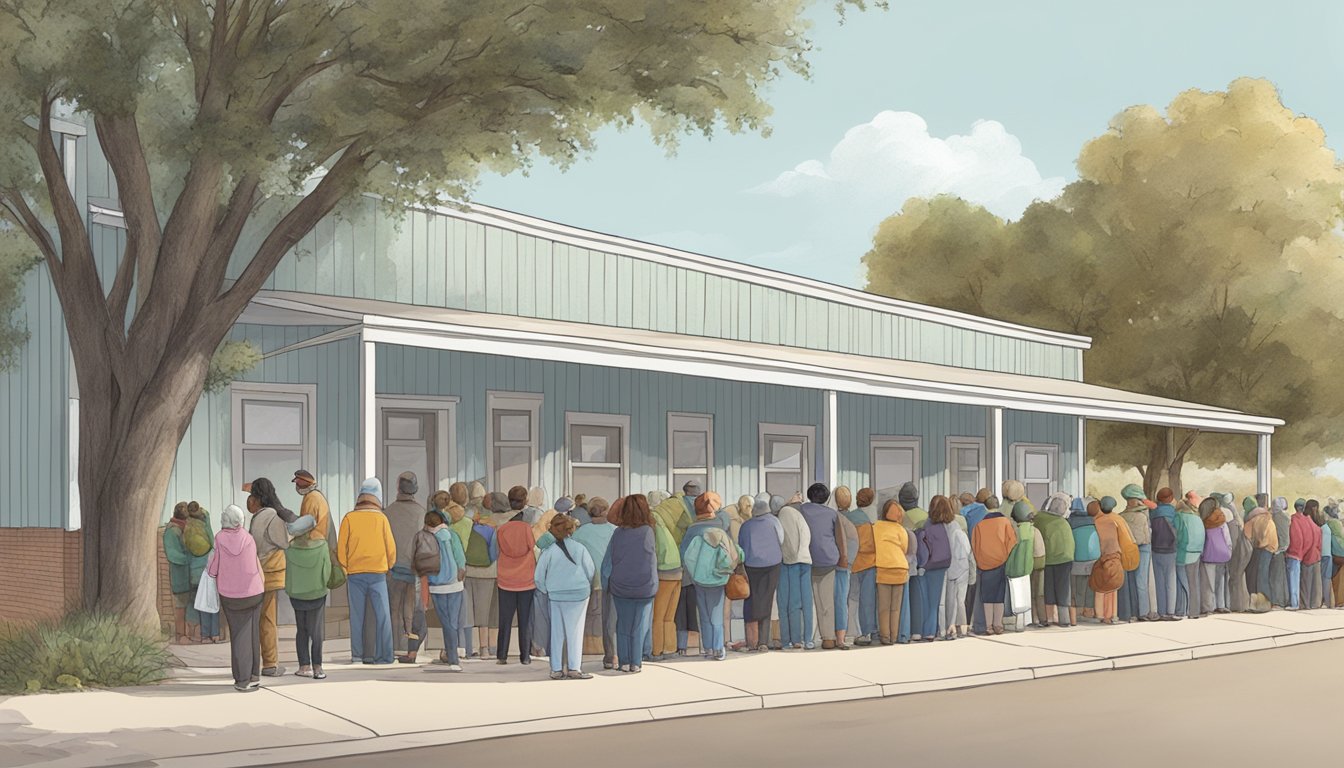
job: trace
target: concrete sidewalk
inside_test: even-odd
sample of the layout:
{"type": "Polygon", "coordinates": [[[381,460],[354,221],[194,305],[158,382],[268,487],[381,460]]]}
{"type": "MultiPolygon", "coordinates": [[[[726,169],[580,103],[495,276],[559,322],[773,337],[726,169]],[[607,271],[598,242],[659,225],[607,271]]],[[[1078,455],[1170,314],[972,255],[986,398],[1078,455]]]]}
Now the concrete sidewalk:
{"type": "Polygon", "coordinates": [[[460,675],[435,665],[374,668],[344,663],[327,663],[328,680],[314,681],[291,676],[265,680],[266,688],[250,695],[233,692],[226,669],[188,666],[169,683],[145,688],[15,697],[0,700],[0,768],[40,763],[51,766],[108,766],[134,763],[203,768],[280,763],[453,743],[512,735],[734,711],[899,695],[1186,660],[1344,637],[1344,611],[1323,610],[1214,616],[1192,621],[1038,630],[995,637],[857,650],[734,654],[722,664],[693,658],[645,666],[643,674],[598,673],[593,681],[549,681],[545,660],[500,667],[489,661],[469,661],[460,675]]]}

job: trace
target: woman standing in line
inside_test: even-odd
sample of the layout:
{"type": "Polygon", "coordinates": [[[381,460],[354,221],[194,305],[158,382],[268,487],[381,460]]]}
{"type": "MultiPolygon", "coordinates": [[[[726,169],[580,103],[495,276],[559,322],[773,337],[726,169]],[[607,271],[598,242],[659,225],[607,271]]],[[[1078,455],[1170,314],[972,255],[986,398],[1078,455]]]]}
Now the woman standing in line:
{"type": "Polygon", "coordinates": [[[258,689],[261,669],[260,616],[264,584],[255,542],[250,534],[243,527],[243,511],[235,505],[229,505],[220,516],[222,529],[215,539],[215,547],[206,568],[207,572],[216,579],[220,595],[220,605],[229,629],[231,652],[231,666],[235,691],[250,692],[258,689]]]}
{"type": "Polygon", "coordinates": [[[609,520],[618,527],[613,533],[601,569],[603,591],[612,596],[617,618],[617,663],[621,672],[638,673],[642,668],[642,654],[644,638],[648,634],[653,602],[659,586],[658,562],[655,550],[655,525],[646,496],[637,494],[615,500],[610,508],[618,513],[609,520]]]}
{"type": "Polygon", "coordinates": [[[542,553],[538,561],[535,580],[539,591],[547,595],[550,615],[550,679],[590,679],[592,674],[582,671],[583,630],[595,567],[590,554],[585,547],[566,541],[579,526],[576,519],[566,514],[559,514],[552,518],[547,530],[555,542],[542,553]]]}
{"type": "Polygon", "coordinates": [[[884,645],[891,645],[895,643],[901,620],[904,591],[909,579],[909,564],[908,553],[912,544],[908,530],[904,524],[904,511],[897,500],[891,499],[884,504],[882,515],[874,525],[874,533],[877,576],[877,609],[880,642],[884,645]]]}
{"type": "Polygon", "coordinates": [[[1003,635],[1004,607],[1007,582],[1004,567],[1011,552],[1017,541],[1017,534],[1011,522],[999,511],[990,512],[975,528],[972,537],[972,550],[979,569],[979,589],[986,616],[986,634],[1003,635]]]}

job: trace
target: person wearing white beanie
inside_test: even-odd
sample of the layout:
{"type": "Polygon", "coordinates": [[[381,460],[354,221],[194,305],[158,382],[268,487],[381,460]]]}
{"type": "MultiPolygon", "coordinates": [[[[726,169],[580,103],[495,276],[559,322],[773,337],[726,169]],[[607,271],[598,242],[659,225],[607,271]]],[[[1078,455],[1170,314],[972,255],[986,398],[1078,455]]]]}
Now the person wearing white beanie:
{"type": "Polygon", "coordinates": [[[366,663],[389,664],[393,662],[392,635],[386,573],[396,561],[397,552],[389,522],[382,510],[382,484],[377,478],[369,478],[362,482],[354,509],[342,519],[338,538],[337,559],[346,572],[349,597],[351,644],[352,660],[361,659],[366,663]],[[366,599],[373,609],[375,638],[364,638],[366,599]],[[366,648],[366,640],[373,641],[373,649],[366,648]]]}

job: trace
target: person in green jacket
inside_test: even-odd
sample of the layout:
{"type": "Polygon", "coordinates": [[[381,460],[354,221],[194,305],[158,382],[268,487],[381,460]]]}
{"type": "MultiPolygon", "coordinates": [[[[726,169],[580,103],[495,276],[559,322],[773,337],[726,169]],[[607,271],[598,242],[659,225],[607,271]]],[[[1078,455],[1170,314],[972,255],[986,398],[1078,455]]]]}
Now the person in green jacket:
{"type": "Polygon", "coordinates": [[[1067,626],[1070,622],[1063,622],[1060,617],[1068,617],[1072,603],[1071,588],[1071,573],[1075,550],[1075,544],[1071,526],[1067,520],[1071,512],[1070,506],[1071,498],[1066,494],[1057,492],[1051,495],[1042,511],[1033,519],[1037,530],[1041,534],[1045,548],[1042,601],[1046,607],[1037,626],[1067,626]]]}
{"type": "Polygon", "coordinates": [[[175,505],[172,517],[163,530],[163,548],[168,564],[170,588],[174,603],[174,626],[177,644],[195,643],[199,625],[188,625],[188,608],[194,609],[195,592],[192,581],[192,568],[193,558],[185,543],[184,532],[188,521],[187,502],[180,502],[175,505]]]}
{"type": "Polygon", "coordinates": [[[310,535],[315,528],[316,518],[304,515],[288,526],[289,533],[294,537],[286,554],[285,590],[293,607],[295,616],[297,653],[299,662],[297,676],[322,679],[326,677],[322,663],[322,648],[324,636],[325,608],[332,568],[329,544],[324,539],[313,539],[310,535]]]}
{"type": "Polygon", "coordinates": [[[220,627],[220,612],[209,613],[197,610],[194,605],[196,593],[214,547],[214,535],[210,524],[208,512],[195,501],[187,503],[187,523],[183,531],[183,539],[192,558],[190,569],[191,573],[192,603],[187,609],[187,621],[189,626],[193,623],[199,623],[199,638],[202,642],[211,643],[224,642],[220,627]],[[204,554],[197,555],[190,553],[190,543],[192,539],[192,531],[198,531],[208,543],[208,548],[204,554]]]}
{"type": "Polygon", "coordinates": [[[1178,505],[1175,523],[1177,540],[1176,553],[1176,568],[1177,586],[1176,615],[1199,619],[1202,615],[1200,600],[1201,589],[1200,558],[1204,548],[1205,530],[1196,506],[1191,503],[1197,496],[1187,495],[1185,501],[1178,505]]]}

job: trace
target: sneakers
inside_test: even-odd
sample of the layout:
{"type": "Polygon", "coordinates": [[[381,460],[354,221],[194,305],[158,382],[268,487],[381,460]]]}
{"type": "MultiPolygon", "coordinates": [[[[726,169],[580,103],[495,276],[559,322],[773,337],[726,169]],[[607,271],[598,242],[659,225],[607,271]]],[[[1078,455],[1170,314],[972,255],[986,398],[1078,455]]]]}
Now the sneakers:
{"type": "Polygon", "coordinates": [[[326,679],[327,677],[326,673],[319,667],[314,669],[313,675],[313,679],[317,680],[326,679]]]}
{"type": "Polygon", "coordinates": [[[448,664],[448,672],[462,672],[462,667],[458,664],[448,664]]]}
{"type": "Polygon", "coordinates": [[[278,666],[261,669],[261,675],[269,677],[280,677],[285,674],[286,668],[281,665],[276,665],[278,666]]]}
{"type": "Polygon", "coordinates": [[[857,637],[854,641],[854,645],[859,646],[869,646],[873,643],[869,636],[864,635],[857,637]]]}
{"type": "Polygon", "coordinates": [[[563,671],[552,671],[549,676],[551,680],[561,680],[565,679],[566,675],[563,671]]]}
{"type": "Polygon", "coordinates": [[[585,680],[592,679],[593,675],[590,673],[580,670],[570,670],[563,676],[567,679],[572,679],[585,680]]]}

